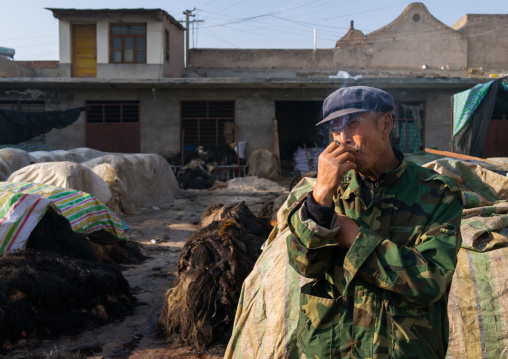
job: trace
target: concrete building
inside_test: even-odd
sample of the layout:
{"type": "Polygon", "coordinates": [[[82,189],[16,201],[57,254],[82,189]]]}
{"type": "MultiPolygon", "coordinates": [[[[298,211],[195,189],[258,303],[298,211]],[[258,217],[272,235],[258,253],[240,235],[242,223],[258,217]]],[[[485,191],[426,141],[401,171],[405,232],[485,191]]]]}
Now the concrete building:
{"type": "Polygon", "coordinates": [[[111,151],[129,151],[152,152],[168,155],[179,151],[182,145],[220,145],[235,141],[231,125],[236,124],[238,140],[247,142],[247,154],[259,148],[274,150],[274,118],[278,123],[279,150],[286,160],[300,144],[325,146],[328,140],[327,130],[313,127],[320,117],[320,103],[332,91],[342,86],[365,85],[380,87],[393,94],[397,104],[394,114],[396,122],[392,139],[395,146],[411,153],[428,146],[449,151],[451,131],[450,99],[453,94],[489,80],[489,74],[508,73],[508,41],[497,28],[507,27],[508,15],[466,15],[450,28],[432,16],[422,3],[412,3],[397,19],[367,36],[352,26],[348,33],[338,41],[335,48],[311,50],[191,49],[187,68],[184,67],[184,28],[165,11],[158,9],[109,9],[97,10],[49,9],[60,22],[60,60],[57,66],[42,68],[38,64],[20,63],[0,59],[0,105],[11,102],[27,103],[40,102],[48,111],[86,105],[91,107],[70,127],[49,132],[46,136],[46,143],[57,150],[85,146],[111,151]]]}

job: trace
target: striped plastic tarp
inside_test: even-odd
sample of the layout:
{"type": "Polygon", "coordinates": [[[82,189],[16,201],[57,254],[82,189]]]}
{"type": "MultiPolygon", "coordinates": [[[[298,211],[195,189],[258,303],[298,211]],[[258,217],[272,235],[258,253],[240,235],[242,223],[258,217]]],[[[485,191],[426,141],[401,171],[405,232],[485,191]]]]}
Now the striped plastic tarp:
{"type": "Polygon", "coordinates": [[[50,151],[52,150],[45,142],[41,141],[26,141],[16,144],[2,144],[0,145],[0,149],[3,148],[14,148],[26,151],[26,152],[43,151],[50,151]]]}
{"type": "Polygon", "coordinates": [[[457,135],[467,124],[471,117],[471,116],[484,98],[488,90],[494,81],[483,84],[479,84],[468,90],[455,94],[453,104],[453,136],[457,135]]]}
{"type": "MultiPolygon", "coordinates": [[[[466,126],[475,110],[480,104],[484,98],[488,90],[494,81],[483,84],[479,84],[468,90],[455,94],[453,104],[453,136],[455,136],[466,126]]],[[[500,85],[505,89],[503,90],[508,91],[508,85],[501,81],[500,85]]]]}
{"type": "Polygon", "coordinates": [[[124,231],[121,221],[117,215],[92,195],[84,192],[54,186],[45,184],[0,182],[0,193],[7,192],[34,194],[41,195],[54,203],[59,208],[61,212],[69,221],[73,230],[79,233],[88,234],[102,229],[111,233],[120,239],[124,239],[124,231]]]}
{"type": "Polygon", "coordinates": [[[49,206],[53,207],[59,212],[48,198],[47,199],[40,195],[29,194],[9,192],[0,192],[0,255],[6,252],[19,249],[24,249],[27,240],[30,234],[44,214],[49,206]]]}

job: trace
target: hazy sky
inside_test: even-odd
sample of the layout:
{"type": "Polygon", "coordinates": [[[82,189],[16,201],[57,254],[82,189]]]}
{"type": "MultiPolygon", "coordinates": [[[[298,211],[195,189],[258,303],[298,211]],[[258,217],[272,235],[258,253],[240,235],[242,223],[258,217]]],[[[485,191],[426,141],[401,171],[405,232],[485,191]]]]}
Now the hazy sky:
{"type": "MultiPolygon", "coordinates": [[[[348,31],[350,20],[354,20],[355,27],[366,34],[380,28],[394,20],[411,1],[379,0],[183,0],[160,1],[156,0],[135,1],[131,0],[91,0],[83,1],[61,0],[0,0],[0,46],[14,48],[16,52],[15,60],[58,60],[58,22],[46,8],[102,9],[107,8],[160,8],[168,12],[177,20],[184,20],[183,10],[196,8],[194,20],[204,20],[191,26],[191,47],[210,48],[314,48],[314,27],[317,27],[317,48],[330,48],[335,46],[335,42],[348,31]]],[[[508,14],[508,0],[428,0],[423,2],[432,14],[446,25],[451,26],[466,14],[508,14]]]]}

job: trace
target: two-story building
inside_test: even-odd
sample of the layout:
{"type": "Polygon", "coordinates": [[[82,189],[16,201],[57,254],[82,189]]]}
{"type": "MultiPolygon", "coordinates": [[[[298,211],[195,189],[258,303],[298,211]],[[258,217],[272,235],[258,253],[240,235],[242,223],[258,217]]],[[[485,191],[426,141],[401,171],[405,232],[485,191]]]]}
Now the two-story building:
{"type": "Polygon", "coordinates": [[[85,146],[108,151],[153,152],[168,155],[179,151],[182,145],[223,145],[235,140],[231,124],[236,124],[238,141],[247,141],[247,154],[259,148],[274,150],[274,118],[278,123],[279,148],[283,156],[288,156],[302,143],[324,145],[328,142],[328,130],[314,128],[319,119],[321,102],[332,91],[342,86],[365,85],[380,87],[393,94],[397,104],[394,114],[395,126],[392,137],[393,145],[411,153],[427,146],[449,151],[451,132],[450,98],[453,94],[489,80],[488,76],[508,71],[508,39],[494,29],[508,26],[508,15],[466,15],[451,28],[440,22],[420,3],[412,3],[397,19],[375,32],[365,35],[354,27],[330,49],[259,50],[255,49],[191,49],[187,67],[184,66],[184,27],[161,9],[105,9],[99,10],[49,9],[59,21],[60,41],[60,62],[51,64],[14,62],[0,58],[0,108],[14,104],[20,109],[37,103],[48,111],[86,105],[90,108],[73,125],[46,133],[46,143],[57,150],[85,146]]]}

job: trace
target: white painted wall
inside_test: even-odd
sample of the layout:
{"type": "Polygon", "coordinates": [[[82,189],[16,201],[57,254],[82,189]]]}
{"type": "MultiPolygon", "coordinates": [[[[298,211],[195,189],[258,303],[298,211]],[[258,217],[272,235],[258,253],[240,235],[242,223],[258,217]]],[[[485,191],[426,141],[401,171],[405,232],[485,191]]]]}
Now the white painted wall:
{"type": "Polygon", "coordinates": [[[71,26],[70,22],[59,20],[59,60],[61,64],[70,64],[72,59],[71,46],[71,40],[72,36],[71,31],[71,26]]]}
{"type": "Polygon", "coordinates": [[[106,79],[117,78],[135,79],[158,78],[165,76],[174,77],[179,77],[183,70],[183,31],[170,24],[168,20],[159,21],[151,17],[142,16],[130,15],[120,15],[113,18],[109,18],[98,16],[71,16],[63,20],[59,20],[60,66],[60,76],[71,76],[72,56],[72,24],[89,23],[96,23],[97,49],[97,77],[106,79]],[[146,41],[147,51],[146,64],[110,64],[110,23],[146,23],[147,30],[146,41]],[[171,44],[170,54],[171,58],[170,65],[166,64],[164,58],[164,30],[167,25],[170,29],[171,44]]]}
{"type": "Polygon", "coordinates": [[[97,64],[107,64],[109,61],[109,22],[105,20],[98,20],[96,24],[97,42],[97,64]]]}
{"type": "Polygon", "coordinates": [[[163,55],[164,51],[163,45],[164,37],[164,33],[163,22],[157,22],[147,22],[147,64],[163,64],[164,59],[163,55]]]}

